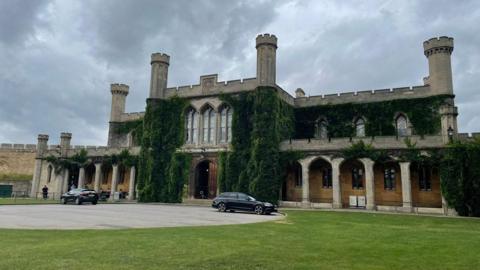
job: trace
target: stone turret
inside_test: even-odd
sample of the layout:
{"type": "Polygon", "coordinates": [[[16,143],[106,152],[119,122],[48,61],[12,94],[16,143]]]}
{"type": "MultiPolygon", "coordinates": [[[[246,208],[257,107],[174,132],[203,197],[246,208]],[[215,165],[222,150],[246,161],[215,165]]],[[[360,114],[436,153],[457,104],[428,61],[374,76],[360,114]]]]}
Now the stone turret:
{"type": "Polygon", "coordinates": [[[39,134],[37,140],[37,154],[36,152],[37,158],[42,158],[48,149],[48,145],[49,135],[43,134],[39,134]]]}
{"type": "Polygon", "coordinates": [[[153,53],[151,56],[151,73],[150,94],[149,98],[165,98],[165,90],[167,86],[168,71],[170,56],[166,54],[160,53],[153,53]]]}
{"type": "Polygon", "coordinates": [[[259,86],[275,86],[276,82],[276,60],[277,38],[275,35],[265,34],[261,34],[256,37],[257,61],[257,68],[256,75],[259,86]]]}
{"type": "Polygon", "coordinates": [[[60,138],[60,146],[61,156],[65,157],[68,155],[68,151],[70,148],[71,141],[72,135],[71,133],[62,132],[60,138]]]}
{"type": "Polygon", "coordinates": [[[121,115],[126,112],[125,111],[126,98],[129,92],[129,86],[124,84],[111,84],[112,101],[111,108],[110,122],[120,122],[121,118],[121,115]]]}
{"type": "Polygon", "coordinates": [[[429,68],[429,77],[424,80],[424,84],[429,84],[431,91],[437,94],[448,94],[453,95],[452,73],[451,62],[451,54],[454,48],[454,38],[443,36],[438,38],[431,38],[423,43],[424,51],[425,56],[428,58],[429,68]]]}

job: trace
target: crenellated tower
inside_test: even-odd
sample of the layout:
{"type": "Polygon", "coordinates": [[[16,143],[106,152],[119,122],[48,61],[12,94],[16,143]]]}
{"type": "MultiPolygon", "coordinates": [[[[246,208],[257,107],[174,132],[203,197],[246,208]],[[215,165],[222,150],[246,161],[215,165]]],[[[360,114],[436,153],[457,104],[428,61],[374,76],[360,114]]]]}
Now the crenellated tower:
{"type": "Polygon", "coordinates": [[[165,90],[167,87],[168,71],[170,56],[166,54],[162,53],[153,53],[151,56],[151,74],[150,93],[149,98],[165,98],[165,90]]]}
{"type": "Polygon", "coordinates": [[[424,53],[428,60],[429,68],[429,77],[425,79],[425,83],[430,85],[430,90],[437,94],[448,94],[453,95],[452,73],[451,62],[451,57],[454,47],[454,38],[443,36],[438,38],[431,38],[423,43],[424,53]]]}
{"type": "Polygon", "coordinates": [[[126,98],[129,92],[129,86],[124,84],[120,84],[116,83],[117,84],[111,84],[111,88],[110,86],[112,97],[111,112],[110,116],[109,129],[108,146],[112,147],[116,147],[120,146],[120,141],[119,134],[115,133],[116,128],[122,120],[121,117],[125,112],[126,98]]]}
{"type": "Polygon", "coordinates": [[[256,37],[257,61],[257,67],[256,76],[259,86],[276,86],[276,60],[277,38],[275,35],[267,34],[261,34],[256,37]]]}

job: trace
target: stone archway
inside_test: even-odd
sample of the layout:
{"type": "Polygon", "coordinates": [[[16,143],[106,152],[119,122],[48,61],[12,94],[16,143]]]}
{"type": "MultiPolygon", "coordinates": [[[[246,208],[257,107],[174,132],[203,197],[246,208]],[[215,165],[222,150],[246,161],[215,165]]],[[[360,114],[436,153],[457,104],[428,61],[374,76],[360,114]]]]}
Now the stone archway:
{"type": "Polygon", "coordinates": [[[195,172],[195,190],[194,197],[197,199],[213,199],[217,194],[217,165],[213,162],[209,160],[203,160],[196,165],[195,172]]]}

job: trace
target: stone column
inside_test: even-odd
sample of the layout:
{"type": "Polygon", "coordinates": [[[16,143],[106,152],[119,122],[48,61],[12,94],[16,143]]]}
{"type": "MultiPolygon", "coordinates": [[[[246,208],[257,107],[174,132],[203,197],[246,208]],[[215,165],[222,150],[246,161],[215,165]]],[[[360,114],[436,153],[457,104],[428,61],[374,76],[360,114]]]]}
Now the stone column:
{"type": "Polygon", "coordinates": [[[102,168],[102,163],[95,163],[95,171],[94,186],[94,190],[97,192],[99,192],[100,188],[100,185],[102,173],[101,174],[102,168]]]}
{"type": "Polygon", "coordinates": [[[366,200],[366,209],[370,210],[374,210],[375,208],[375,193],[374,174],[373,169],[374,165],[374,161],[371,160],[367,158],[366,158],[361,159],[361,160],[365,168],[365,178],[366,200]]]}
{"type": "Polygon", "coordinates": [[[411,212],[412,210],[412,196],[411,183],[410,166],[410,162],[400,162],[401,178],[402,190],[402,194],[403,208],[407,211],[411,212]]]}
{"type": "Polygon", "coordinates": [[[136,169],[133,165],[130,169],[130,179],[128,195],[128,200],[134,200],[135,196],[135,185],[136,169]]]}
{"type": "Polygon", "coordinates": [[[309,192],[309,160],[302,160],[300,162],[302,169],[302,203],[303,205],[308,207],[310,203],[309,192]]]}
{"type": "MultiPolygon", "coordinates": [[[[56,185],[56,195],[58,195],[58,199],[60,197],[59,194],[60,196],[63,192],[64,182],[66,181],[64,173],[64,170],[62,170],[62,171],[58,173],[58,176],[55,172],[56,185]]],[[[55,171],[55,169],[53,170],[55,171]]]]}
{"type": "Polygon", "coordinates": [[[64,193],[68,191],[68,183],[70,176],[70,174],[68,169],[65,169],[64,172],[64,178],[63,182],[62,193],[64,193]]]}
{"type": "Polygon", "coordinates": [[[332,169],[332,190],[333,196],[332,207],[335,208],[342,208],[341,186],[340,177],[340,166],[344,159],[342,158],[338,158],[340,159],[333,159],[331,163],[332,169]]]}
{"type": "Polygon", "coordinates": [[[114,194],[117,190],[118,176],[118,166],[119,165],[116,164],[112,165],[112,179],[111,188],[110,197],[110,201],[114,201],[114,194]]]}
{"type": "Polygon", "coordinates": [[[34,170],[34,174],[32,180],[32,185],[30,193],[30,197],[36,197],[36,195],[38,191],[41,178],[41,172],[42,170],[44,153],[47,151],[48,146],[47,142],[48,144],[49,135],[40,134],[38,135],[37,144],[37,149],[35,165],[34,170]]]}
{"type": "Polygon", "coordinates": [[[78,184],[78,188],[84,188],[85,182],[85,168],[83,167],[82,166],[79,170],[79,177],[78,184]]]}

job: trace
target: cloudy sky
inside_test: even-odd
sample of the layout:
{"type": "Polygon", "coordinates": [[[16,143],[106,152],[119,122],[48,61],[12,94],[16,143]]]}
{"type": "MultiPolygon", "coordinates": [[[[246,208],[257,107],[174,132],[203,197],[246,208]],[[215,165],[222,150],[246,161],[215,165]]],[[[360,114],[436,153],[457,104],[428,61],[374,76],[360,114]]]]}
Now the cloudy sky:
{"type": "Polygon", "coordinates": [[[255,38],[258,33],[275,33],[279,39],[279,48],[277,52],[277,82],[291,94],[300,86],[310,95],[333,93],[343,91],[362,90],[421,85],[422,79],[428,72],[427,60],[423,55],[422,42],[428,38],[445,35],[454,37],[453,70],[456,103],[459,108],[459,128],[461,132],[480,132],[480,1],[474,1],[302,1],[232,1],[84,0],[44,0],[26,1],[0,0],[0,142],[21,143],[34,143],[38,133],[50,134],[50,143],[58,143],[60,131],[73,132],[73,144],[106,145],[111,97],[109,83],[118,82],[130,85],[130,93],[127,99],[127,111],[143,111],[148,93],[150,68],[149,61],[151,52],[164,52],[171,55],[168,86],[197,84],[201,74],[218,73],[220,81],[254,77],[256,64],[255,38]]]}

